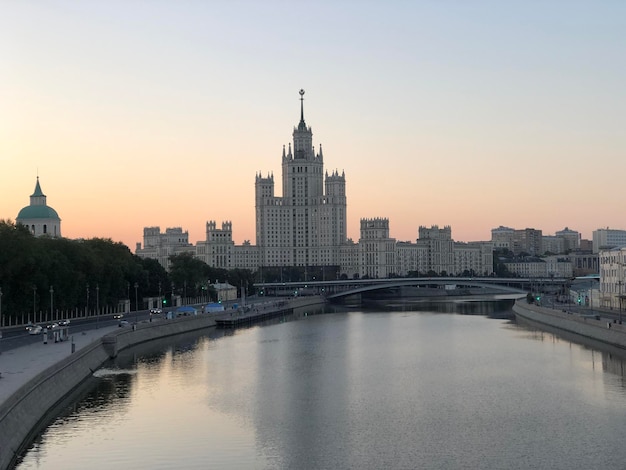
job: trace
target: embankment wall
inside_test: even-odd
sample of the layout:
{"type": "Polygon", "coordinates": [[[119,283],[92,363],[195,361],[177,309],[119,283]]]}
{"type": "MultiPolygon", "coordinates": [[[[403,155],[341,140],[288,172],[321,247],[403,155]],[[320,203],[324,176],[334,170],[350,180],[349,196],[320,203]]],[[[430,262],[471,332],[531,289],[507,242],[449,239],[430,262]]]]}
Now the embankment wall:
{"type": "Polygon", "coordinates": [[[35,430],[51,408],[77,385],[87,377],[109,357],[102,344],[99,340],[82,348],[36,376],[19,389],[0,406],[0,468],[5,469],[10,467],[14,462],[16,455],[20,452],[23,443],[31,438],[31,433],[35,430]]]}
{"type": "Polygon", "coordinates": [[[598,319],[591,317],[583,317],[573,313],[568,313],[561,310],[542,307],[533,304],[529,304],[524,300],[518,300],[512,308],[515,314],[523,319],[539,325],[546,325],[561,330],[572,333],[610,345],[626,349],[626,325],[615,323],[606,319],[598,319]]]}

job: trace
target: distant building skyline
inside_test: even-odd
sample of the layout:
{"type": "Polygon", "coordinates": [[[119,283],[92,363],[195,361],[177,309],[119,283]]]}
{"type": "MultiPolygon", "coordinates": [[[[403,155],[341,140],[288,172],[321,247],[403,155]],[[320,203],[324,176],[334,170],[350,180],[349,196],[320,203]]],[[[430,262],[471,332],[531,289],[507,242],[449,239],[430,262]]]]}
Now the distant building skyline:
{"type": "MultiPolygon", "coordinates": [[[[206,239],[192,245],[182,227],[167,228],[162,234],[159,227],[145,227],[143,247],[138,242],[135,251],[139,256],[155,258],[168,269],[170,255],[190,252],[209,265],[227,269],[238,268],[253,269],[279,267],[313,268],[336,266],[336,276],[355,277],[383,277],[416,273],[490,275],[493,271],[493,248],[506,248],[517,254],[543,255],[546,251],[559,253],[580,247],[580,234],[566,227],[555,236],[544,237],[541,230],[529,228],[519,230],[501,226],[492,230],[491,240],[462,243],[453,241],[451,226],[419,226],[416,242],[399,242],[390,236],[390,223],[387,217],[361,218],[358,242],[347,239],[347,203],[345,174],[334,171],[329,175],[324,169],[324,158],[321,145],[317,154],[313,145],[312,130],[304,120],[304,90],[300,90],[300,121],[293,130],[291,143],[282,147],[282,196],[275,196],[273,173],[255,175],[255,204],[256,242],[253,246],[249,241],[237,246],[233,239],[233,226],[231,221],[223,221],[220,229],[214,220],[206,221],[206,239]]],[[[572,273],[571,262],[568,269],[555,264],[547,268],[540,266],[533,269],[554,273],[572,273]]]]}

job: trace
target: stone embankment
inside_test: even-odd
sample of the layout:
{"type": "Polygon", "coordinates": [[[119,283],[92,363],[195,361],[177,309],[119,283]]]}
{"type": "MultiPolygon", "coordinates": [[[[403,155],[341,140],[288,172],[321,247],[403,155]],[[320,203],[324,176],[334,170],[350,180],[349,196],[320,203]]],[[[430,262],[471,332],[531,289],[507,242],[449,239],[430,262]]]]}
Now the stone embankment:
{"type": "MultiPolygon", "coordinates": [[[[85,380],[108,359],[114,357],[122,350],[138,344],[165,337],[207,328],[214,327],[220,314],[201,314],[196,316],[189,316],[151,322],[143,322],[114,330],[82,348],[42,371],[22,385],[0,404],[0,469],[6,469],[15,464],[16,457],[32,438],[53,408],[74,389],[85,380]]],[[[290,309],[325,303],[322,298],[315,296],[288,300],[288,304],[290,309]]],[[[264,311],[271,308],[270,300],[264,311]]],[[[280,309],[285,310],[284,304],[280,309]]]]}
{"type": "Polygon", "coordinates": [[[607,344],[613,346],[626,349],[626,325],[617,323],[605,318],[603,320],[600,315],[596,316],[590,315],[585,316],[557,309],[543,307],[532,304],[528,304],[525,300],[518,300],[513,307],[513,311],[517,317],[535,324],[539,326],[544,325],[607,344]]]}

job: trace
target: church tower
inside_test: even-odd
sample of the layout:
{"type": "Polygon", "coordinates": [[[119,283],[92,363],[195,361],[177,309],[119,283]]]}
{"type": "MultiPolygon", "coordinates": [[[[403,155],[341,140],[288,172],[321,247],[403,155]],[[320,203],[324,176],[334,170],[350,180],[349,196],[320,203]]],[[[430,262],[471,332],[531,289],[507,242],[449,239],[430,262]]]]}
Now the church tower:
{"type": "Polygon", "coordinates": [[[16,223],[27,226],[34,236],[40,236],[61,237],[61,220],[57,212],[51,207],[47,205],[47,196],[42,192],[38,175],[34,192],[30,197],[30,205],[21,209],[16,218],[16,223]]]}

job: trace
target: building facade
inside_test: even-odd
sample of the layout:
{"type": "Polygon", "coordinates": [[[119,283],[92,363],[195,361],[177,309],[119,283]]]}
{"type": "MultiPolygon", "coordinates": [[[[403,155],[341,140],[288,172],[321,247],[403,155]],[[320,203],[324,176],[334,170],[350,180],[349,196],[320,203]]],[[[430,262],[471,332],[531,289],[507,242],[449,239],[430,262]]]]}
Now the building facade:
{"type": "Polygon", "coordinates": [[[564,243],[564,251],[567,252],[574,251],[580,249],[581,235],[578,231],[572,230],[567,227],[563,228],[565,229],[556,232],[555,236],[563,239],[564,243]]]}
{"type": "Polygon", "coordinates": [[[537,278],[567,278],[572,277],[573,269],[572,263],[568,259],[555,256],[550,256],[540,259],[529,259],[510,261],[505,261],[504,264],[509,272],[520,277],[537,278]]]}
{"type": "Polygon", "coordinates": [[[502,226],[491,230],[492,237],[491,240],[496,249],[507,249],[518,255],[525,253],[532,256],[537,256],[543,253],[542,244],[542,231],[531,228],[522,229],[520,230],[502,226]]]}
{"type": "Polygon", "coordinates": [[[515,233],[515,229],[502,226],[500,226],[491,230],[491,240],[494,245],[494,249],[504,249],[513,250],[513,244],[515,233]]]}
{"type": "Polygon", "coordinates": [[[592,232],[593,253],[599,253],[600,251],[620,246],[626,245],[626,230],[620,230],[607,228],[605,229],[599,229],[592,232]]]}
{"type": "Polygon", "coordinates": [[[159,226],[153,227],[144,227],[143,234],[143,249],[141,243],[137,243],[135,252],[138,256],[157,260],[164,268],[169,270],[171,263],[169,257],[174,255],[178,255],[184,253],[192,253],[195,257],[197,252],[196,247],[189,243],[188,231],[183,232],[182,227],[167,228],[163,234],[160,230],[159,226]]]}
{"type": "Polygon", "coordinates": [[[614,309],[621,312],[624,307],[624,298],[626,290],[623,285],[626,280],[626,246],[622,246],[599,251],[599,273],[600,281],[599,294],[602,307],[614,309]]]}
{"type": "Polygon", "coordinates": [[[292,132],[293,144],[282,150],[282,196],[275,195],[275,185],[273,173],[264,177],[258,173],[255,182],[256,244],[258,251],[258,261],[261,266],[320,266],[339,265],[341,250],[347,239],[346,208],[346,182],[344,173],[333,172],[329,174],[324,172],[324,159],[321,144],[316,154],[312,139],[312,129],[306,125],[304,118],[303,103],[304,90],[300,90],[301,114],[299,124],[292,132]]]}

